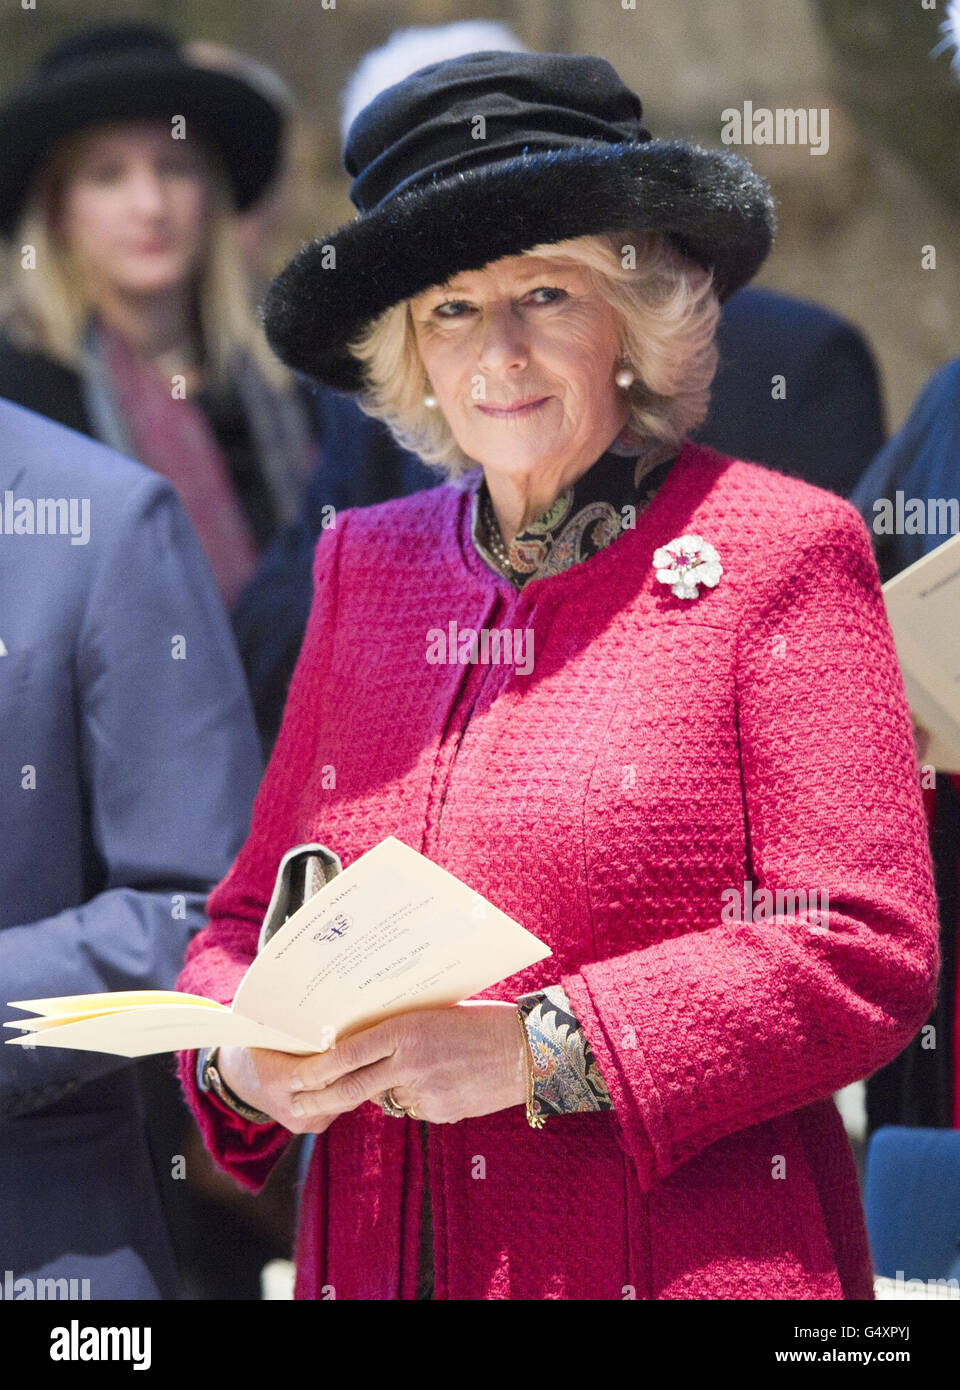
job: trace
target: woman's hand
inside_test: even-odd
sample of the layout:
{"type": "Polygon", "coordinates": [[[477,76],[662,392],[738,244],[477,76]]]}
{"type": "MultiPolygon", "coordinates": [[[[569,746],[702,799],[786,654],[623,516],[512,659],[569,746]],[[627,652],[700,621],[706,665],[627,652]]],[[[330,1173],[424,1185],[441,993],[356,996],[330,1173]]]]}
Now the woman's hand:
{"type": "MultiPolygon", "coordinates": [[[[292,1115],[304,1131],[321,1132],[338,1114],[379,1098],[390,1088],[398,1105],[415,1108],[417,1118],[437,1123],[449,1123],[524,1103],[527,1056],[515,1004],[498,1001],[466,1001],[452,1007],[404,1013],[345,1039],[327,1052],[295,1059],[295,1065],[283,1072],[284,1084],[299,1080],[302,1086],[297,1097],[290,1096],[292,1115]]],[[[270,1107],[253,1098],[250,1102],[272,1114],[270,1107]]]]}
{"type": "MultiPolygon", "coordinates": [[[[316,1059],[266,1049],[235,1046],[222,1046],[218,1049],[217,1068],[225,1084],[240,1100],[269,1115],[294,1133],[322,1133],[335,1118],[335,1112],[314,1117],[294,1114],[290,1106],[296,1096],[295,1079],[303,1062],[316,1059]]],[[[316,1054],[318,1059],[329,1054],[316,1054]]]]}

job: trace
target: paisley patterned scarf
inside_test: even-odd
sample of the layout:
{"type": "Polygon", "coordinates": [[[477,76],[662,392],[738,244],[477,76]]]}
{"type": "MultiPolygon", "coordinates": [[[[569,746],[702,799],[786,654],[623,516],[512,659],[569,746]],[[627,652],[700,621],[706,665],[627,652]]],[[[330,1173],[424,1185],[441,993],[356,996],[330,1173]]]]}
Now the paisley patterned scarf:
{"type": "Polygon", "coordinates": [[[615,540],[624,530],[635,525],[636,517],[650,504],[676,457],[657,463],[644,458],[644,440],[625,426],[600,458],[568,488],[563,491],[542,515],[530,523],[511,540],[506,569],[497,559],[499,531],[485,479],[480,481],[472,500],[473,541],[482,557],[520,589],[529,579],[547,577],[583,561],[615,540]]]}

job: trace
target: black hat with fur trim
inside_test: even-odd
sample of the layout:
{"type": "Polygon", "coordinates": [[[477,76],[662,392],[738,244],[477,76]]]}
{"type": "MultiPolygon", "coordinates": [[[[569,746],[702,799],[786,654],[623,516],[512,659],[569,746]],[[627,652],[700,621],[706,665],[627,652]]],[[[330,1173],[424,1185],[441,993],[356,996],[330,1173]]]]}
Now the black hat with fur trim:
{"type": "Polygon", "coordinates": [[[188,135],[193,125],[204,133],[223,159],[237,211],[250,207],[266,189],[279,166],[284,120],[280,107],[246,81],[226,71],[204,68],[186,60],[175,36],[157,25],[125,23],[83,31],[61,42],[46,54],[28,79],[0,111],[0,234],[10,237],[27,198],[34,175],[57,141],[81,128],[118,121],[184,116],[188,135]]]}
{"type": "Polygon", "coordinates": [[[766,184],[741,157],[679,141],[658,141],[642,126],[642,104],[606,61],[592,56],[488,51],[431,64],[382,92],[353,120],[343,156],[359,216],[334,233],[306,244],[271,284],[263,308],[264,327],[273,350],[291,368],[342,391],[363,389],[363,365],[346,350],[365,325],[394,304],[467,271],[538,245],[592,233],[661,231],[693,261],[714,271],[717,295],[724,300],[754,275],[770,250],[775,226],[774,202],[766,184]]]}

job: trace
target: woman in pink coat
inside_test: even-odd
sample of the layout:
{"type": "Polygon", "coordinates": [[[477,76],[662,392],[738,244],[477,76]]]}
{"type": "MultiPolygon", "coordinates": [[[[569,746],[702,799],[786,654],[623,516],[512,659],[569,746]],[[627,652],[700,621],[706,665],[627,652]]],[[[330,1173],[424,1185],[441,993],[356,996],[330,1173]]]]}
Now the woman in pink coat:
{"type": "Polygon", "coordinates": [[[588,57],[487,52],[428,66],[376,98],[354,121],[346,150],[358,219],[298,253],[267,297],[267,335],[287,365],[347,391],[450,477],[446,486],[340,516],[318,543],[311,619],[246,844],[208,902],[210,925],[192,942],[179,986],[229,1002],[253,956],[282,855],[298,843],[321,842],[348,863],[392,834],[450,871],[545,941],[553,954],[462,1005],[395,1016],[311,1057],[235,1048],[180,1056],[184,1090],[217,1163],[258,1192],[294,1133],[316,1134],[300,1210],[297,1297],[352,1299],[871,1299],[872,1275],[855,1168],[832,1093],[895,1057],[930,1012],[938,963],[936,907],[911,727],[866,527],[850,505],[832,494],[686,441],[707,410],[719,303],[754,274],[770,247],[774,216],[768,189],[739,157],[654,140],[641,124],[641,104],[606,62],[588,57]]]}

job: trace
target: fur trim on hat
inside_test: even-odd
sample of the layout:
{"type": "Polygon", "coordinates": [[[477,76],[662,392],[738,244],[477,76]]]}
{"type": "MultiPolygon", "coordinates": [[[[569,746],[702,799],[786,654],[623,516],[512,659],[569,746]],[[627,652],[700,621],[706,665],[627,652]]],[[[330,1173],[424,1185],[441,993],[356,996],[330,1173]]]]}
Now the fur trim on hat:
{"type": "Polygon", "coordinates": [[[264,328],[273,349],[288,366],[338,390],[356,392],[363,387],[362,365],[345,348],[367,324],[393,305],[463,272],[544,243],[608,231],[664,233],[695,262],[714,270],[717,295],[724,300],[753,276],[769,252],[775,229],[774,201],[767,185],[745,160],[729,151],[710,151],[688,143],[655,140],[628,144],[591,143],[523,155],[461,171],[457,175],[399,193],[327,237],[306,244],[270,286],[263,308],[264,328]]]}

